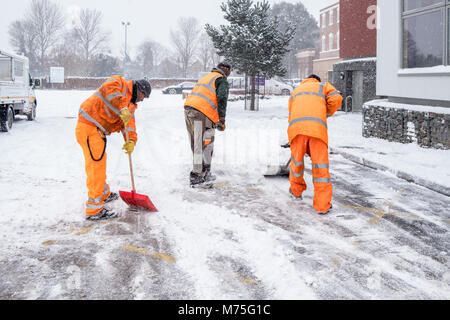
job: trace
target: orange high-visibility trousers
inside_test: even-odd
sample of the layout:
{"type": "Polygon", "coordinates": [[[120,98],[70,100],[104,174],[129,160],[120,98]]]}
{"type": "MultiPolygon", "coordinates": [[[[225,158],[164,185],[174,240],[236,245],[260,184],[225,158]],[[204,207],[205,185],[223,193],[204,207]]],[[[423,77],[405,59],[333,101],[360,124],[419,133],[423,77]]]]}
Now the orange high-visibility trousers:
{"type": "Polygon", "coordinates": [[[98,128],[79,121],[76,127],[76,139],[82,148],[85,160],[85,169],[87,177],[88,199],[86,203],[86,215],[89,216],[95,215],[101,212],[105,206],[105,199],[111,194],[109,186],[106,182],[106,167],[107,163],[106,156],[106,141],[102,132],[98,128]]]}
{"type": "Polygon", "coordinates": [[[304,157],[307,152],[311,156],[312,166],[312,172],[314,187],[314,196],[313,205],[317,212],[326,212],[331,208],[332,192],[332,185],[329,170],[329,161],[327,144],[320,139],[303,135],[297,135],[291,143],[291,152],[290,177],[291,191],[296,196],[300,196],[307,188],[305,181],[303,177],[305,168],[304,161],[304,157]]]}

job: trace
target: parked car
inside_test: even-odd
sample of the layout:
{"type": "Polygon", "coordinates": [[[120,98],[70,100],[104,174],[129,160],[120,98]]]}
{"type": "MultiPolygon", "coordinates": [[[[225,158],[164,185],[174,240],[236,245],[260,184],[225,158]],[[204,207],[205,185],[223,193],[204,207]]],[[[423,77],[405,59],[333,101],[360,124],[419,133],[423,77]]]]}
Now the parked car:
{"type": "Polygon", "coordinates": [[[285,82],[293,87],[293,89],[297,88],[300,84],[302,81],[302,79],[298,79],[298,78],[296,79],[289,79],[285,80],[285,82]]]}
{"type": "Polygon", "coordinates": [[[29,61],[27,57],[13,54],[0,50],[0,131],[7,132],[11,130],[15,116],[18,115],[26,115],[29,121],[33,121],[36,116],[37,100],[35,95],[34,88],[40,86],[40,80],[33,81],[29,72],[29,61]]]}
{"type": "Polygon", "coordinates": [[[195,87],[196,83],[192,82],[184,82],[177,85],[167,87],[162,90],[162,93],[165,94],[180,94],[184,91],[182,90],[191,90],[195,87]]]}
{"type": "Polygon", "coordinates": [[[286,96],[290,95],[293,91],[293,87],[290,85],[279,81],[274,79],[266,79],[265,81],[265,85],[264,90],[261,86],[260,89],[260,93],[264,92],[267,95],[282,95],[286,96]]]}

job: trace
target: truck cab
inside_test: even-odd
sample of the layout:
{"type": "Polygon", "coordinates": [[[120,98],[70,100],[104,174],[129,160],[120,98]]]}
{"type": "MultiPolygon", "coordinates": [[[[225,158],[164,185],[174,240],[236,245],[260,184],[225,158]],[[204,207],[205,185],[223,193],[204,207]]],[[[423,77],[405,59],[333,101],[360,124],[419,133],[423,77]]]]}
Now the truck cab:
{"type": "Polygon", "coordinates": [[[0,50],[0,131],[7,132],[11,130],[14,120],[17,115],[25,115],[29,121],[33,121],[36,116],[37,101],[34,90],[34,88],[40,86],[40,80],[33,81],[29,72],[29,61],[27,57],[13,54],[0,50]]]}

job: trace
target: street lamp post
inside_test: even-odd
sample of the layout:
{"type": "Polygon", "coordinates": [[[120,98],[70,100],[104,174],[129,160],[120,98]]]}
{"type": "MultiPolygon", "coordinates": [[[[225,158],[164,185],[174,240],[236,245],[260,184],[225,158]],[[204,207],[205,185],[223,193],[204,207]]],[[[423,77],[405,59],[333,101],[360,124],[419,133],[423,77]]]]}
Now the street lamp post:
{"type": "Polygon", "coordinates": [[[130,27],[130,22],[127,21],[127,22],[122,21],[122,24],[125,28],[125,40],[124,57],[124,71],[126,77],[127,75],[126,76],[127,71],[128,54],[127,52],[127,30],[129,25],[130,27]]]}

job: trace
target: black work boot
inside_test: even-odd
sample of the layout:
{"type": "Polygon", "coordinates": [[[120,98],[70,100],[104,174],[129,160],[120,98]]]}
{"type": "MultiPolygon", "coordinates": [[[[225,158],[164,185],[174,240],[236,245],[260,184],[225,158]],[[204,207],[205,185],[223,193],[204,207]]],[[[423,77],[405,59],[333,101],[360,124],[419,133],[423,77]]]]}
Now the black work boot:
{"type": "Polygon", "coordinates": [[[104,203],[108,203],[116,200],[120,197],[119,196],[117,193],[113,192],[111,192],[109,196],[104,200],[106,202],[104,203]]]}
{"type": "Polygon", "coordinates": [[[205,181],[203,174],[198,174],[191,172],[190,177],[190,184],[191,188],[210,188],[212,187],[212,183],[208,181],[205,181]]]}
{"type": "Polygon", "coordinates": [[[302,195],[299,196],[295,196],[292,191],[290,187],[289,191],[291,198],[293,198],[295,200],[303,200],[302,195]]]}
{"type": "Polygon", "coordinates": [[[211,166],[209,165],[205,165],[203,166],[204,180],[207,181],[214,181],[218,178],[216,176],[211,173],[211,166]]]}
{"type": "Polygon", "coordinates": [[[117,217],[117,213],[111,210],[104,208],[101,212],[96,215],[92,216],[88,216],[87,215],[86,220],[92,221],[96,221],[110,219],[117,217]]]}

